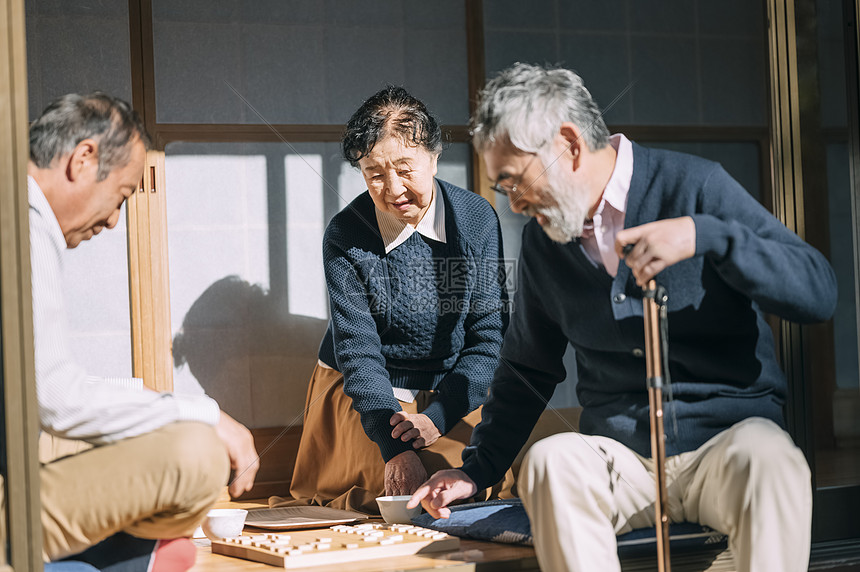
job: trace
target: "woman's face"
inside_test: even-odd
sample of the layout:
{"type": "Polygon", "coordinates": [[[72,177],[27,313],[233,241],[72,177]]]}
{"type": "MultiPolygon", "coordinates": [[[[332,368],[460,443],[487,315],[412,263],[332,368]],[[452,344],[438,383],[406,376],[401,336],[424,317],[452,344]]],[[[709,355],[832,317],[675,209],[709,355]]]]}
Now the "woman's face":
{"type": "Polygon", "coordinates": [[[428,208],[432,199],[438,156],[427,151],[423,146],[407,144],[396,136],[388,136],[378,142],[368,154],[359,160],[359,165],[374,204],[378,209],[414,226],[422,219],[428,208]]]}

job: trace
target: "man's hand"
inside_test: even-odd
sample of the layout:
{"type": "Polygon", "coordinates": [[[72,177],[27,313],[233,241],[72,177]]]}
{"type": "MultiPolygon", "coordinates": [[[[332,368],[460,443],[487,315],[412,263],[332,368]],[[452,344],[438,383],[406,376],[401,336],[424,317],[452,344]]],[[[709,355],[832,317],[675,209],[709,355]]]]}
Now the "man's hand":
{"type": "Polygon", "coordinates": [[[233,480],[229,485],[228,490],[231,497],[236,498],[242,493],[251,489],[254,483],[255,477],[259,467],[259,457],[255,448],[252,434],[248,429],[221,410],[219,421],[215,428],[217,434],[224,444],[228,454],[233,472],[233,480]]]}
{"type": "Polygon", "coordinates": [[[694,221],[690,216],[661,220],[619,231],[616,236],[615,247],[617,253],[631,269],[638,285],[643,286],[665,268],[695,255],[696,241],[696,230],[694,221]]]}
{"type": "Polygon", "coordinates": [[[420,503],[428,513],[436,519],[441,518],[449,518],[451,512],[447,505],[456,500],[472,498],[477,492],[477,485],[464,472],[458,469],[449,469],[436,472],[428,481],[419,487],[407,504],[407,508],[413,508],[420,503]]]}
{"type": "Polygon", "coordinates": [[[427,477],[426,470],[415,452],[411,451],[406,451],[394,457],[385,464],[384,481],[386,495],[411,495],[427,477]]]}
{"type": "Polygon", "coordinates": [[[434,423],[425,414],[411,414],[401,411],[394,414],[390,420],[390,425],[394,427],[391,436],[396,439],[399,438],[405,442],[413,439],[413,448],[418,449],[432,445],[441,435],[434,423]]]}

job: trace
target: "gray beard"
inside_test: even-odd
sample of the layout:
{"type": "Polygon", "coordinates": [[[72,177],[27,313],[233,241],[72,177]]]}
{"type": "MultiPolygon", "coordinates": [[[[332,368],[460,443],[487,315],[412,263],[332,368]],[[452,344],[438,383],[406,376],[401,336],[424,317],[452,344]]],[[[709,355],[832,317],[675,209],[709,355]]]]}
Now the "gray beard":
{"type": "Polygon", "coordinates": [[[547,188],[543,191],[542,198],[546,204],[537,208],[530,207],[525,211],[527,215],[533,217],[537,214],[541,214],[547,221],[542,227],[547,236],[556,243],[566,244],[582,235],[589,208],[587,194],[581,189],[577,189],[568,182],[562,180],[561,174],[557,164],[552,164],[545,174],[548,182],[547,188]]]}

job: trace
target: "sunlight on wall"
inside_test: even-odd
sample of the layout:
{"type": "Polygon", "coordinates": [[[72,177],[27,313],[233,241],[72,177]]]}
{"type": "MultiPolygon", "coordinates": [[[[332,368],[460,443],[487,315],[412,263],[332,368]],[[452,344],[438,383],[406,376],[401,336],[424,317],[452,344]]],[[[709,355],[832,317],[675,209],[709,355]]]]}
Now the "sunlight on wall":
{"type": "Polygon", "coordinates": [[[208,393],[230,415],[250,427],[286,426],[301,420],[307,384],[316,362],[317,351],[327,323],[327,298],[322,267],[321,245],[328,203],[337,204],[326,192],[334,192],[321,180],[327,169],[325,146],[313,144],[286,149],[282,144],[171,143],[166,150],[170,271],[175,390],[208,393]]]}
{"type": "MultiPolygon", "coordinates": [[[[170,276],[171,330],[176,335],[191,307],[212,284],[226,276],[236,275],[251,283],[268,288],[269,276],[266,157],[258,155],[172,155],[168,148],[165,160],[167,187],[168,244],[170,276]]],[[[174,370],[174,388],[182,392],[200,392],[201,388],[187,367],[174,370]]]]}
{"type": "Polygon", "coordinates": [[[328,319],[326,290],[322,259],[322,239],[325,226],[323,197],[322,160],[321,155],[302,154],[285,156],[286,233],[289,313],[293,314],[328,319]]]}
{"type": "Polygon", "coordinates": [[[181,324],[181,320],[200,293],[217,280],[228,275],[238,275],[252,284],[259,284],[264,288],[269,288],[268,227],[266,158],[258,155],[235,156],[227,155],[173,155],[167,154],[165,163],[168,191],[167,204],[172,327],[175,332],[181,324]]]}
{"type": "Polygon", "coordinates": [[[132,371],[128,276],[126,210],[123,205],[118,225],[81,244],[76,248],[64,251],[63,293],[66,303],[70,332],[70,347],[78,363],[91,375],[102,376],[131,377],[132,371]]]}
{"type": "Polygon", "coordinates": [[[337,184],[339,204],[339,210],[343,209],[348,204],[367,189],[365,182],[359,171],[344,161],[340,166],[337,184]]]}

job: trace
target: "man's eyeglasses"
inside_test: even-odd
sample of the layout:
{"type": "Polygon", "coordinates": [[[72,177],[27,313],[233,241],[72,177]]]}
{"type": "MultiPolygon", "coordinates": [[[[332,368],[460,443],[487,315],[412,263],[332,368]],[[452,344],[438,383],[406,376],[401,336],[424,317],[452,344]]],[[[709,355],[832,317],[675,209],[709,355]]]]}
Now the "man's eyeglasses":
{"type": "MultiPolygon", "coordinates": [[[[512,185],[510,189],[507,189],[496,182],[490,185],[490,188],[494,191],[514,200],[518,199],[517,192],[518,186],[522,183],[522,179],[534,160],[537,156],[537,153],[532,153],[531,159],[527,162],[525,167],[517,179],[517,181],[512,185]]],[[[526,189],[521,192],[524,192],[529,189],[526,189]]]]}

